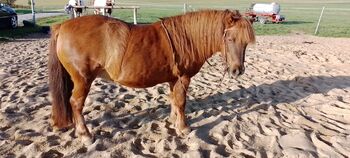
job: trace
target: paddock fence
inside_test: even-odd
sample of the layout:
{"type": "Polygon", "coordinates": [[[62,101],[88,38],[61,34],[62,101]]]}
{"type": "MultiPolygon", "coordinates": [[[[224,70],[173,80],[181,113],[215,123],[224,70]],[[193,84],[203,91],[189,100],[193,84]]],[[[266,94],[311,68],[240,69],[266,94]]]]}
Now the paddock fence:
{"type": "MultiPolygon", "coordinates": [[[[294,4],[285,4],[281,3],[281,15],[285,16],[286,22],[279,24],[273,24],[269,23],[264,25],[257,23],[253,24],[258,35],[271,34],[301,33],[314,34],[317,26],[322,8],[325,7],[324,11],[318,30],[317,35],[323,36],[342,37],[350,37],[350,2],[343,4],[326,3],[324,4],[319,3],[311,4],[298,3],[294,4]]],[[[243,3],[235,4],[235,3],[223,5],[219,2],[204,3],[200,2],[185,3],[177,2],[162,2],[152,3],[148,2],[138,3],[134,2],[126,3],[119,3],[116,1],[115,7],[118,9],[113,9],[112,17],[118,18],[131,23],[150,23],[157,21],[163,17],[167,17],[185,13],[186,12],[208,9],[237,9],[243,14],[250,7],[250,3],[244,4],[243,3]],[[131,9],[119,9],[116,7],[124,7],[126,6],[135,6],[139,7],[136,12],[131,9]]],[[[86,9],[83,15],[93,14],[93,9],[86,9]]],[[[93,0],[87,0],[85,4],[87,6],[93,6],[93,0]]]]}

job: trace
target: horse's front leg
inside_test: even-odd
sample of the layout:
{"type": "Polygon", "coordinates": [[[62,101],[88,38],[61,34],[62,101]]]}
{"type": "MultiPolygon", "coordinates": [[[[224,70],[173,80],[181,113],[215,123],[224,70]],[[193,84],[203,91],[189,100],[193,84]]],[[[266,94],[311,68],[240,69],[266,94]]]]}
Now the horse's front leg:
{"type": "Polygon", "coordinates": [[[170,82],[170,92],[171,90],[170,96],[171,106],[170,121],[174,123],[177,129],[180,134],[187,134],[191,131],[190,130],[186,123],[185,113],[186,97],[186,93],[190,83],[190,77],[185,76],[181,76],[176,82],[170,82]]]}

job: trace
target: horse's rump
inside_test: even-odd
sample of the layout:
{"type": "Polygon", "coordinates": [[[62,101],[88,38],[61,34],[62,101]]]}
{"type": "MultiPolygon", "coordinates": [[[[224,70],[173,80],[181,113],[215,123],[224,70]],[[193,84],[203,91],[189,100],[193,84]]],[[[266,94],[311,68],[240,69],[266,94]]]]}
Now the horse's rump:
{"type": "MultiPolygon", "coordinates": [[[[119,67],[123,56],[125,51],[126,45],[130,30],[129,25],[119,20],[97,15],[91,16],[86,16],[70,20],[63,23],[62,24],[59,31],[61,33],[59,34],[57,47],[62,50],[58,51],[68,57],[78,57],[80,58],[75,60],[89,61],[91,63],[90,68],[93,69],[97,67],[105,68],[111,76],[108,76],[112,79],[119,71],[119,67]]],[[[73,58],[70,60],[74,60],[73,58]]]]}

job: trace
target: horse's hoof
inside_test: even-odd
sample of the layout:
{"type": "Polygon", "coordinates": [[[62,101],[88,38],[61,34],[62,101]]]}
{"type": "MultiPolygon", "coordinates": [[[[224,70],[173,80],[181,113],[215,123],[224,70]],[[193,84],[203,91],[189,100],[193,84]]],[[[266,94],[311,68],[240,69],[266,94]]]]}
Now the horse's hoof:
{"type": "Polygon", "coordinates": [[[94,143],[94,138],[90,136],[84,136],[86,135],[82,136],[81,137],[81,142],[86,146],[88,146],[94,143]]]}
{"type": "Polygon", "coordinates": [[[53,132],[57,132],[61,129],[60,128],[56,126],[52,126],[52,130],[53,132]]]}
{"type": "Polygon", "coordinates": [[[191,128],[187,127],[181,130],[182,135],[183,134],[187,135],[191,132],[191,128]]]}
{"type": "Polygon", "coordinates": [[[173,124],[175,124],[176,119],[176,115],[170,115],[170,117],[168,119],[169,122],[173,124]]]}
{"type": "Polygon", "coordinates": [[[63,127],[53,126],[51,128],[53,133],[54,132],[63,132],[68,131],[71,127],[72,126],[63,127]]]}
{"type": "Polygon", "coordinates": [[[178,135],[183,136],[184,136],[188,135],[191,131],[192,130],[188,127],[184,127],[183,129],[178,129],[177,131],[178,135]]]}

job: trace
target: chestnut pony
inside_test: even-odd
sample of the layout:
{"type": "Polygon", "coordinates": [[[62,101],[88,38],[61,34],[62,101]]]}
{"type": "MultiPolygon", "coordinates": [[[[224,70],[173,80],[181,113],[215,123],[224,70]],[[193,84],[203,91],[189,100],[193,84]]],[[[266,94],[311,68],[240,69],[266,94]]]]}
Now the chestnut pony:
{"type": "Polygon", "coordinates": [[[52,27],[49,60],[49,77],[50,91],[52,98],[52,125],[57,128],[61,128],[75,125],[75,134],[85,143],[91,143],[93,138],[86,126],[82,112],[85,100],[88,94],[91,84],[96,77],[101,77],[129,87],[140,88],[150,87],[160,83],[168,82],[170,86],[171,111],[169,120],[174,123],[178,133],[185,134],[190,130],[186,124],[184,113],[186,100],[186,93],[190,83],[191,77],[198,73],[204,62],[215,53],[220,52],[227,64],[227,71],[237,76],[244,73],[244,65],[245,51],[248,44],[255,41],[255,35],[250,21],[242,17],[238,11],[205,10],[167,18],[149,25],[137,25],[129,24],[117,19],[101,16],[86,16],[70,20],[52,27]]]}

